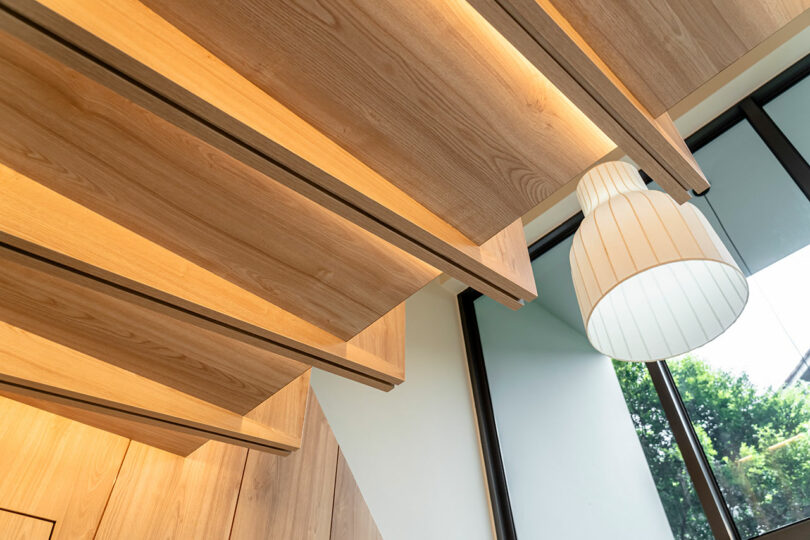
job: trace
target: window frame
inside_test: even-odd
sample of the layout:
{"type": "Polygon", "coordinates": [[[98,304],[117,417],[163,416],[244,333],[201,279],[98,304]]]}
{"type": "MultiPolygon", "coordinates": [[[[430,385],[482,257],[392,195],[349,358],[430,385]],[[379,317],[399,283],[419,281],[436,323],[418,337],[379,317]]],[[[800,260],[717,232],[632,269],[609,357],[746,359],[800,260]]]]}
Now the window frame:
{"type": "MultiPolygon", "coordinates": [[[[499,540],[513,540],[517,538],[495,419],[474,303],[482,294],[470,288],[458,294],[458,304],[472,390],[496,534],[499,540]]],[[[697,151],[743,120],[748,122],[805,195],[810,200],[810,165],[763,109],[764,105],[810,75],[810,53],[789,68],[724,112],[685,140],[692,153],[697,151]]],[[[660,361],[646,364],[656,390],[713,534],[719,540],[742,540],[686,410],[666,362],[660,361]]],[[[572,235],[584,218],[580,211],[527,248],[532,262],[572,235]]],[[[758,536],[755,540],[799,540],[810,538],[810,517],[758,536]]],[[[650,179],[641,171],[643,177],[648,184],[650,179]]]]}

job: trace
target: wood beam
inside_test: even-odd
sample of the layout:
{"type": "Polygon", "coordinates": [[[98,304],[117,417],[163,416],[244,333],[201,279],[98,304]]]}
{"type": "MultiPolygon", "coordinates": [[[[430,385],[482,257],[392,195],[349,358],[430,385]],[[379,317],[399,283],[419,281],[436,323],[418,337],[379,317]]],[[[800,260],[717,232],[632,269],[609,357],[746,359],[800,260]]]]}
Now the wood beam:
{"type": "Polygon", "coordinates": [[[689,199],[688,189],[701,193],[710,185],[689,154],[673,141],[666,125],[659,123],[638,101],[548,0],[469,0],[476,10],[601,129],[623,149],[634,161],[678,202],[684,202],[689,199]]]}
{"type": "MultiPolygon", "coordinates": [[[[136,1],[114,2],[35,2],[4,0],[0,26],[19,38],[222,151],[442,271],[514,308],[537,296],[523,237],[517,226],[510,226],[482,244],[475,242],[338,145],[136,1]],[[52,34],[42,34],[41,27],[52,34]]],[[[566,137],[599,156],[613,144],[582,117],[563,122],[594,135],[583,139],[567,133],[566,137]]],[[[515,212],[511,225],[515,224],[522,212],[515,212]]],[[[475,214],[485,214],[484,209],[471,208],[475,214]]],[[[584,167],[591,154],[574,168],[584,167]]]]}
{"type": "Polygon", "coordinates": [[[19,328],[0,322],[0,393],[9,398],[185,456],[207,440],[217,440],[263,451],[285,454],[300,447],[310,371],[305,372],[246,414],[238,414],[97,358],[82,353],[19,328]]]}

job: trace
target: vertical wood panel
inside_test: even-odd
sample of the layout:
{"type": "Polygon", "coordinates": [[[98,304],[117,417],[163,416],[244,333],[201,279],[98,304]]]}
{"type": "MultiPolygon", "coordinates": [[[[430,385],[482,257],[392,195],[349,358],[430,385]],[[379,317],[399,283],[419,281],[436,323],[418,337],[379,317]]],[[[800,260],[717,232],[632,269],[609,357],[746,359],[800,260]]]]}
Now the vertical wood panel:
{"type": "Polygon", "coordinates": [[[281,457],[249,450],[244,477],[233,525],[231,540],[280,539],[329,540],[338,449],[336,441],[314,394],[310,392],[301,450],[286,457],[281,457]]]}
{"type": "Polygon", "coordinates": [[[334,504],[332,522],[331,540],[382,540],[382,536],[379,531],[358,487],[342,453],[338,452],[338,457],[334,504]]]}
{"type": "Polygon", "coordinates": [[[92,539],[128,446],[127,439],[0,397],[0,507],[30,514],[56,521],[53,539],[75,540],[92,539]]]}
{"type": "Polygon", "coordinates": [[[131,443],[96,536],[98,540],[143,539],[189,539],[226,540],[229,534],[247,453],[246,449],[212,441],[207,443],[188,457],[184,458],[135,442],[131,443]]]}

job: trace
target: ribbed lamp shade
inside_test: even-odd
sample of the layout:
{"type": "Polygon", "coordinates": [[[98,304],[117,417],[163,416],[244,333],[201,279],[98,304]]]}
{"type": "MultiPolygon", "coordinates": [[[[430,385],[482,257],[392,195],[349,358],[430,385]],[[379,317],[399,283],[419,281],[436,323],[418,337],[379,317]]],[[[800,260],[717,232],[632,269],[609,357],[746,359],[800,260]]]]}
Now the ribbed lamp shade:
{"type": "Polygon", "coordinates": [[[577,186],[577,196],[585,217],[575,235],[570,254],[573,282],[589,341],[599,351],[615,359],[631,361],[652,361],[677,356],[707,343],[725,331],[738,317],[747,302],[748,286],[743,274],[703,214],[691,204],[678,205],[669,195],[647,189],[636,169],[625,162],[609,162],[597,166],[584,175],[577,186]]]}

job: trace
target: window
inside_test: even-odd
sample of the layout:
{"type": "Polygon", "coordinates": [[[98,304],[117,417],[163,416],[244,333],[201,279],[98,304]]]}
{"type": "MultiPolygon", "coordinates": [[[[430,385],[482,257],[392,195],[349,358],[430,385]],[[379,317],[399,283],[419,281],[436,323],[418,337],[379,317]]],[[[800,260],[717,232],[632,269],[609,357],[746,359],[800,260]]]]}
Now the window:
{"type": "MultiPolygon", "coordinates": [[[[677,540],[773,538],[810,538],[810,165],[810,76],[810,55],[687,140],[712,185],[710,192],[694,199],[746,273],[750,288],[750,300],[739,320],[720,338],[679,358],[648,365],[613,361],[613,366],[671,530],[677,540]]],[[[564,256],[581,217],[574,217],[530,249],[536,277],[543,285],[537,304],[577,331],[583,331],[568,275],[564,256]]],[[[492,408],[487,385],[476,383],[476,370],[499,369],[494,358],[485,366],[471,300],[466,310],[474,315],[464,326],[474,390],[480,411],[492,408]],[[477,339],[478,353],[469,347],[477,339]],[[468,326],[475,327],[472,341],[468,326]]],[[[508,525],[512,517],[501,462],[500,478],[492,475],[494,512],[508,525]]],[[[493,418],[481,424],[485,458],[499,462],[498,435],[493,418]]],[[[460,301],[463,322],[466,314],[461,294],[460,301]]],[[[508,393],[512,388],[495,388],[495,392],[508,393]]],[[[542,349],[550,340],[538,340],[542,349]]]]}

